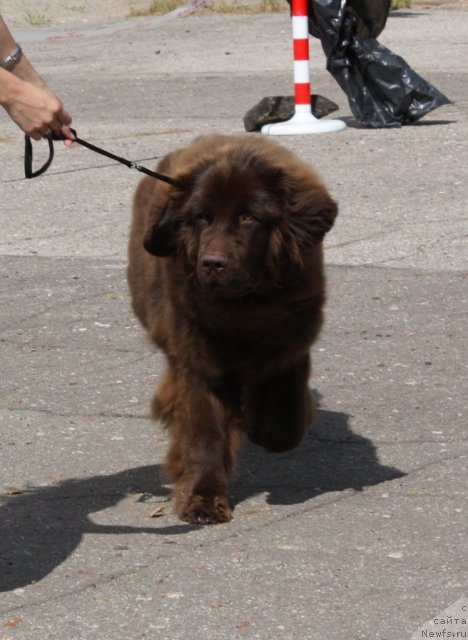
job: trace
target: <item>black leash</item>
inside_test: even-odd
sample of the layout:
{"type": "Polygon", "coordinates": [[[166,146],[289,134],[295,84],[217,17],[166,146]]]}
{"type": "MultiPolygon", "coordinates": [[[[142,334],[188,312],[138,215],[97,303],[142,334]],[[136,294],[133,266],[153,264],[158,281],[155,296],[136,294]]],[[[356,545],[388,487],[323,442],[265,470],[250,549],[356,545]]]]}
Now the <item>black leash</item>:
{"type": "MultiPolygon", "coordinates": [[[[166,175],[151,170],[127,159],[123,158],[88,142],[78,137],[75,130],[70,129],[75,137],[74,141],[79,144],[99,154],[123,164],[129,168],[134,169],[149,176],[175,186],[181,186],[178,181],[166,175]]],[[[54,133],[47,137],[49,148],[49,158],[40,169],[33,171],[33,149],[31,139],[29,135],[25,134],[25,153],[24,166],[26,178],[34,178],[39,176],[47,170],[53,161],[54,155],[54,140],[62,140],[65,138],[60,134],[54,133]]]]}

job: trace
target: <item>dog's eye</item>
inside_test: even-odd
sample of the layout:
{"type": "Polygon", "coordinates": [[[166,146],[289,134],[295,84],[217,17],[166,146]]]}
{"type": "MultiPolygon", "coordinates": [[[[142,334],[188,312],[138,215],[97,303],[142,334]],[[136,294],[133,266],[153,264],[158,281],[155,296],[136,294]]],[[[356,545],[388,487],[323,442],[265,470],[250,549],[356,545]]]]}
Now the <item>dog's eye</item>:
{"type": "Polygon", "coordinates": [[[251,224],[254,220],[253,216],[247,213],[244,213],[240,215],[239,219],[241,224],[251,224]]]}
{"type": "Polygon", "coordinates": [[[201,212],[197,214],[195,218],[195,222],[199,225],[205,225],[210,223],[210,219],[209,215],[205,212],[201,212]]]}

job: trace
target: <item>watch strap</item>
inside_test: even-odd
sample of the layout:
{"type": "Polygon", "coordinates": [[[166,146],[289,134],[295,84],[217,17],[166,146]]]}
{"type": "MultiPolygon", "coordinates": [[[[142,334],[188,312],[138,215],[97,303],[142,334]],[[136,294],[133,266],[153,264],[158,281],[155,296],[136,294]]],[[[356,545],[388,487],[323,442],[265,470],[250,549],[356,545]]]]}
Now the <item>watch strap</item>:
{"type": "Polygon", "coordinates": [[[16,43],[15,49],[7,57],[0,61],[0,67],[8,71],[11,71],[20,59],[22,55],[22,49],[20,45],[16,43]]]}

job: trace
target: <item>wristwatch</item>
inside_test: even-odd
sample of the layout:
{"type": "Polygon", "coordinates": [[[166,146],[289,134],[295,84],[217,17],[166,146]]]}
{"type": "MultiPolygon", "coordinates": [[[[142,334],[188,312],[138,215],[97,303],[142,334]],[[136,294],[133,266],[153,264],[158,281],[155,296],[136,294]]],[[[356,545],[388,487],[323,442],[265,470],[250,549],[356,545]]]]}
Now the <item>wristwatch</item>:
{"type": "Polygon", "coordinates": [[[7,56],[7,57],[0,61],[0,67],[9,71],[11,71],[20,59],[22,55],[22,49],[20,45],[16,44],[14,51],[7,56]]]}

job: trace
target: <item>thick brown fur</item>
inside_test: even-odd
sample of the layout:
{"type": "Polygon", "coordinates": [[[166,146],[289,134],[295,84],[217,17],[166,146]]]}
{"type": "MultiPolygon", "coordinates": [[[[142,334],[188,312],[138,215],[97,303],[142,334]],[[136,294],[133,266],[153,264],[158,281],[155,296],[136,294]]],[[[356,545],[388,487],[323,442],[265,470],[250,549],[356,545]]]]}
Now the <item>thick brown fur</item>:
{"type": "Polygon", "coordinates": [[[308,385],[310,370],[309,350],[320,329],[325,292],[321,241],[337,215],[337,206],[313,170],[286,149],[258,134],[234,136],[213,135],[200,138],[189,146],[167,155],[157,167],[178,181],[177,188],[145,176],[136,191],[130,240],[128,276],[134,311],[152,339],[167,355],[168,368],[153,401],[153,414],[169,426],[171,442],[166,462],[167,477],[174,485],[175,508],[180,518],[191,523],[211,524],[226,521],[233,517],[228,497],[229,478],[243,435],[272,452],[286,451],[298,445],[313,420],[314,408],[308,385]]]}

